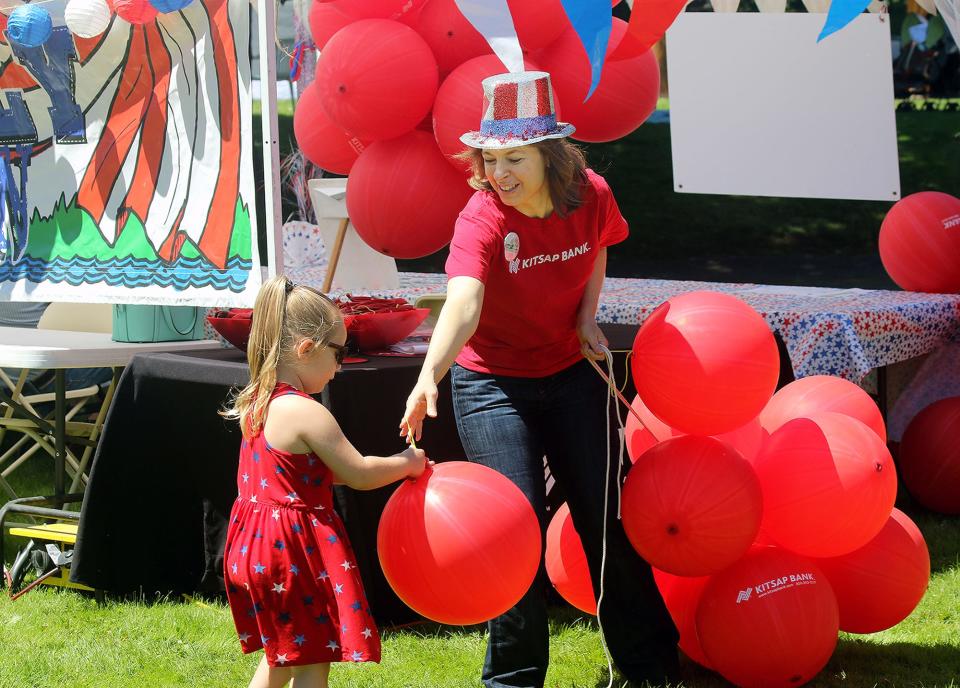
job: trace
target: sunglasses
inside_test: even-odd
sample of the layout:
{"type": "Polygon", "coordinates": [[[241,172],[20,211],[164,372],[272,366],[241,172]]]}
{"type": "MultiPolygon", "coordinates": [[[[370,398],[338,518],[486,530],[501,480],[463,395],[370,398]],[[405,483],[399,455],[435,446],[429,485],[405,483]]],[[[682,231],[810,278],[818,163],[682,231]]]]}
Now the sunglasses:
{"type": "Polygon", "coordinates": [[[334,351],[335,360],[338,365],[342,365],[348,351],[348,347],[346,344],[342,345],[337,344],[332,342],[327,342],[325,345],[335,350],[334,351]]]}

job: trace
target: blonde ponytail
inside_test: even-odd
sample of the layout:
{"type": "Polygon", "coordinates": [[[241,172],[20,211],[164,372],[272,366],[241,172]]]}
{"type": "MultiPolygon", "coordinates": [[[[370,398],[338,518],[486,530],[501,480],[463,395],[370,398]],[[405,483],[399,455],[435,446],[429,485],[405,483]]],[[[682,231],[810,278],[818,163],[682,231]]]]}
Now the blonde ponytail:
{"type": "Polygon", "coordinates": [[[277,369],[299,342],[303,339],[310,339],[324,345],[342,318],[336,305],[320,292],[309,287],[296,286],[281,274],[264,283],[255,301],[251,332],[247,347],[247,355],[250,371],[250,381],[234,398],[230,407],[221,412],[225,418],[238,419],[244,437],[249,438],[259,433],[263,426],[267,407],[277,382],[277,369]]]}

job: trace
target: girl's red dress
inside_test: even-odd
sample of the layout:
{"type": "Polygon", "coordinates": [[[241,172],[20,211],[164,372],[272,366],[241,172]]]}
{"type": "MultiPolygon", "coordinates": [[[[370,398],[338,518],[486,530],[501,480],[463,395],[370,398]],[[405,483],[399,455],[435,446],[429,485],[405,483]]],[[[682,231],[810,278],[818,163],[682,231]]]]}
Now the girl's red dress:
{"type": "MultiPolygon", "coordinates": [[[[332,472],[316,454],[293,454],[269,446],[262,433],[242,442],[238,472],[238,495],[230,515],[224,561],[227,595],[244,654],[263,648],[270,666],[285,666],[344,661],[381,661],[380,639],[367,603],[352,549],[332,501],[332,472]]],[[[290,393],[309,396],[281,382],[270,399],[290,393]]]]}

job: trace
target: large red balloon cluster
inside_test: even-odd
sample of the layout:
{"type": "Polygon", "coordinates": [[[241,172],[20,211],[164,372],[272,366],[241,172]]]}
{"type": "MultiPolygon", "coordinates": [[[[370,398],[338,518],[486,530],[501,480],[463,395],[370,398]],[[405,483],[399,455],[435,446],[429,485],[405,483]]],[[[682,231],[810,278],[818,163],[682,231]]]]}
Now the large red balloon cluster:
{"type": "MultiPolygon", "coordinates": [[[[324,170],[351,176],[346,188],[352,221],[361,237],[376,249],[394,257],[415,258],[440,249],[451,239],[456,218],[471,193],[465,181],[469,166],[454,157],[465,149],[459,135],[479,128],[482,109],[482,78],[508,71],[486,41],[459,10],[455,0],[313,0],[308,21],[315,46],[321,51],[314,82],[302,92],[295,115],[295,137],[305,157],[324,170]],[[385,155],[381,143],[406,138],[414,129],[424,129],[433,134],[430,145],[406,146],[403,169],[393,169],[395,156],[385,155]],[[455,174],[430,174],[439,150],[455,174]],[[412,216],[429,209],[415,224],[393,222],[396,215],[412,216]],[[430,203],[438,196],[450,200],[433,208],[430,203]],[[356,164],[362,159],[376,157],[376,163],[356,164]]],[[[607,62],[596,93],[584,104],[591,73],[588,57],[565,14],[561,0],[507,0],[528,69],[552,71],[558,117],[578,127],[573,137],[586,141],[610,141],[628,134],[642,123],[654,109],[659,91],[659,70],[652,52],[607,62]]],[[[615,18],[608,53],[612,53],[625,34],[626,24],[615,18]]]]}
{"type": "MultiPolygon", "coordinates": [[[[780,365],[773,336],[762,317],[736,298],[711,292],[693,292],[670,299],[644,321],[633,346],[632,371],[637,392],[624,436],[633,464],[625,483],[622,503],[623,525],[636,550],[654,566],[657,584],[680,633],[681,650],[741,686],[797,686],[809,680],[830,660],[839,629],[864,634],[890,628],[911,613],[922,597],[929,579],[929,556],[921,533],[905,514],[893,508],[897,484],[882,417],[874,401],[857,384],[825,375],[798,380],[773,393],[780,365]]],[[[923,486],[944,483],[960,422],[959,398],[919,419],[917,429],[905,438],[911,456],[947,455],[934,469],[915,468],[923,486]]]]}

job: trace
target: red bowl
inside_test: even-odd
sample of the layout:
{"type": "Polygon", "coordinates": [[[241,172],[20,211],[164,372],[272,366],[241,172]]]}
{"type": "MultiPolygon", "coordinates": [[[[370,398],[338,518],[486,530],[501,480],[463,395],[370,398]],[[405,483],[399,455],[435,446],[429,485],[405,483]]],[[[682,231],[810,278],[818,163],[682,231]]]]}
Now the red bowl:
{"type": "Polygon", "coordinates": [[[245,352],[249,338],[253,319],[240,317],[217,317],[213,315],[208,315],[207,320],[217,333],[237,348],[245,352]]]}
{"type": "Polygon", "coordinates": [[[430,313],[430,308],[417,308],[408,310],[376,312],[343,316],[349,334],[360,351],[368,351],[386,348],[410,335],[426,318],[430,313]]]}

